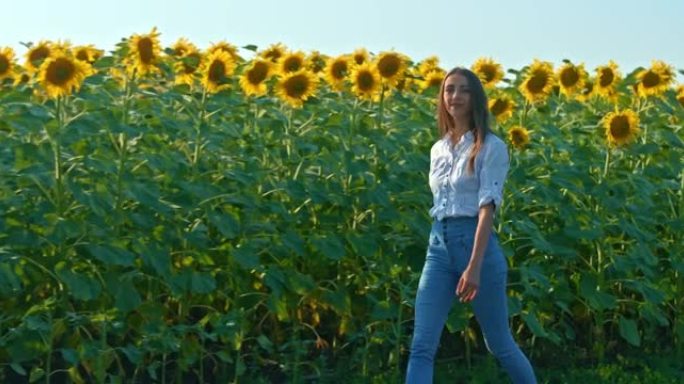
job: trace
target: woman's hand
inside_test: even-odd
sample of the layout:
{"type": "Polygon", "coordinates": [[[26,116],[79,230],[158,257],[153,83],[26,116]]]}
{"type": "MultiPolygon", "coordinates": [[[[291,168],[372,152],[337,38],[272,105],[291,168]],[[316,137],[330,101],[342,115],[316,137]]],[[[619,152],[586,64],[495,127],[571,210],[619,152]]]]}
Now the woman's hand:
{"type": "Polygon", "coordinates": [[[473,300],[477,294],[480,284],[480,270],[469,266],[465,270],[462,275],[457,285],[456,294],[461,302],[469,302],[473,300]]]}

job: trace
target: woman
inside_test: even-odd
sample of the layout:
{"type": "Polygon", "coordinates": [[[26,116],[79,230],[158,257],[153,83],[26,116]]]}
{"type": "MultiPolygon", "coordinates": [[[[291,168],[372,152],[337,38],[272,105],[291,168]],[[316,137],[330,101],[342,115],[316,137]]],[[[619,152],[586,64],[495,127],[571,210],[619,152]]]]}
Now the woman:
{"type": "Polygon", "coordinates": [[[514,383],[536,383],[534,372],[528,360],[513,340],[508,323],[506,288],[507,264],[492,228],[493,214],[502,202],[502,191],[509,165],[509,159],[506,144],[490,131],[486,94],[479,79],[473,72],[463,68],[455,68],[446,75],[441,86],[438,101],[438,125],[441,138],[432,146],[429,179],[435,205],[428,211],[433,218],[426,259],[420,280],[415,303],[415,322],[406,382],[412,384],[432,383],[434,359],[442,331],[455,296],[463,303],[471,302],[477,320],[483,333],[488,350],[493,353],[514,383]]]}

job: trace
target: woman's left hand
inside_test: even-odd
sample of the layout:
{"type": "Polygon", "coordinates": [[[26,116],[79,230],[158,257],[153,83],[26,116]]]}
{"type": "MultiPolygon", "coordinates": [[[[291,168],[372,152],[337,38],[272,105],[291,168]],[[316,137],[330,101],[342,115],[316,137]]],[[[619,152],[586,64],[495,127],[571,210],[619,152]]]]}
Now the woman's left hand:
{"type": "Polygon", "coordinates": [[[458,295],[461,302],[469,302],[473,300],[477,294],[479,288],[480,282],[480,271],[467,267],[463,273],[458,283],[456,291],[456,295],[458,295]]]}

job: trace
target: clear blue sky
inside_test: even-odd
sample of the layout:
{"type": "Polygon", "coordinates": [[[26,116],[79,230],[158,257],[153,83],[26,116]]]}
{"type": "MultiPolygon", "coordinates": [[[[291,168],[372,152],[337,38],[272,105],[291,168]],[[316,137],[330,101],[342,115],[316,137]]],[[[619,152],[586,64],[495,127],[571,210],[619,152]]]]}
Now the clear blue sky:
{"type": "Polygon", "coordinates": [[[332,55],[350,52],[361,46],[373,52],[393,49],[405,53],[416,61],[431,55],[439,55],[443,67],[468,66],[478,57],[491,56],[508,68],[519,68],[538,58],[558,64],[566,57],[576,63],[584,62],[589,70],[614,58],[625,74],[638,66],[649,66],[652,59],[661,59],[680,69],[684,69],[684,0],[487,0],[392,0],[187,0],[1,0],[5,3],[0,30],[0,46],[12,46],[20,56],[26,51],[18,42],[28,41],[68,39],[75,44],[91,43],[110,51],[120,39],[135,33],[146,33],[155,25],[161,33],[161,41],[166,47],[180,37],[186,37],[202,48],[223,39],[241,47],[251,43],[263,48],[279,41],[293,49],[316,50],[332,55]]]}

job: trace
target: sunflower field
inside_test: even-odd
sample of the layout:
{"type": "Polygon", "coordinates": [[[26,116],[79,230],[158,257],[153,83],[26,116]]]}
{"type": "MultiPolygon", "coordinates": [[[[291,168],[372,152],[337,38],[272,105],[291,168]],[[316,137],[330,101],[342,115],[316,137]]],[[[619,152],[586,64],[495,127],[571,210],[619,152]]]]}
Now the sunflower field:
{"type": "MultiPolygon", "coordinates": [[[[0,382],[146,383],[401,382],[406,364],[413,323],[413,301],[426,250],[432,200],[427,181],[430,148],[436,139],[435,101],[445,70],[435,56],[416,61],[396,51],[372,53],[364,49],[338,56],[291,50],[279,43],[263,49],[220,42],[202,51],[185,38],[163,48],[155,30],[123,39],[111,52],[54,40],[29,44],[22,60],[12,48],[0,48],[0,382]]],[[[684,86],[677,84],[677,69],[661,61],[627,71],[613,61],[591,70],[569,60],[556,64],[536,59],[522,69],[507,69],[492,59],[482,57],[470,66],[487,88],[494,132],[509,143],[511,167],[495,226],[509,264],[509,318],[516,339],[539,372],[566,364],[594,366],[636,355],[668,355],[684,362],[684,86]]],[[[455,304],[443,336],[437,364],[466,370],[488,355],[470,308],[455,304]]]]}

